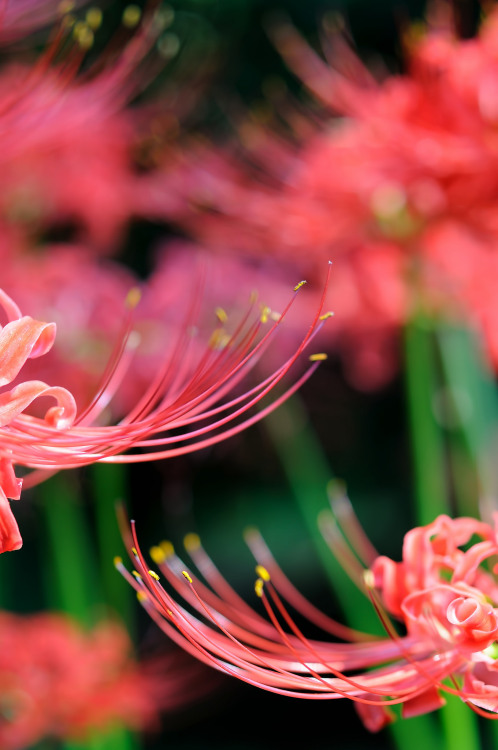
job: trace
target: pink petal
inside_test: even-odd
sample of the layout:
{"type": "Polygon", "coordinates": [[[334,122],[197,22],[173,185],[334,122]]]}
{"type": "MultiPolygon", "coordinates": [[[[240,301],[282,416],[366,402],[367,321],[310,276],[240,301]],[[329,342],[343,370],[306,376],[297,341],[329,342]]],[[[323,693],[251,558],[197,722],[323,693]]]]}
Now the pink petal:
{"type": "Polygon", "coordinates": [[[46,323],[32,319],[28,315],[7,324],[0,332],[0,386],[10,383],[17,375],[28,358],[41,356],[51,348],[55,338],[56,327],[54,323],[46,323]]]}

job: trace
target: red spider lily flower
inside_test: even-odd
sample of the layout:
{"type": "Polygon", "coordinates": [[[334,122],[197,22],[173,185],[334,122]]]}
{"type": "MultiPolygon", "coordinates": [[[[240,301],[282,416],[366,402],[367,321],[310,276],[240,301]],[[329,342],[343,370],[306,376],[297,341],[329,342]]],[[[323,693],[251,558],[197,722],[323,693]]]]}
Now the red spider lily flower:
{"type": "MultiPolygon", "coordinates": [[[[471,323],[481,333],[494,367],[498,367],[496,332],[497,304],[490,280],[497,264],[498,231],[497,212],[498,196],[496,130],[498,12],[494,9],[485,16],[476,38],[459,40],[449,24],[429,24],[426,31],[405,35],[405,73],[375,77],[336,33],[324,38],[324,57],[314,52],[288,23],[280,23],[271,34],[285,61],[316,98],[315,107],[296,104],[285,90],[267,94],[277,116],[246,118],[234,149],[200,144],[179,156],[179,176],[174,185],[171,173],[163,175],[164,190],[175,189],[184,195],[185,210],[176,217],[190,233],[217,251],[266,256],[269,250],[284,263],[292,263],[308,279],[326,256],[336,263],[335,279],[339,292],[334,306],[341,323],[333,328],[331,345],[343,356],[347,376],[360,388],[374,388],[391,377],[396,370],[398,333],[416,303],[471,323]]],[[[161,180],[153,173],[150,204],[160,212],[161,180]]]]}
{"type": "Polygon", "coordinates": [[[66,616],[50,613],[22,616],[0,611],[0,680],[2,687],[0,698],[0,745],[5,750],[16,750],[33,746],[46,737],[82,741],[95,731],[104,732],[118,725],[136,730],[153,729],[158,726],[160,711],[171,711],[196,699],[210,681],[200,680],[200,666],[189,659],[173,653],[156,657],[162,669],[161,676],[155,658],[148,656],[139,662],[133,658],[130,640],[123,626],[117,621],[105,621],[86,631],[75,621],[66,616]]]}
{"type": "MultiPolygon", "coordinates": [[[[40,380],[22,381],[0,395],[0,440],[2,464],[1,472],[0,551],[20,548],[21,540],[7,498],[19,499],[20,483],[14,476],[13,464],[40,470],[26,480],[34,485],[47,472],[87,465],[97,461],[123,463],[151,461],[186,454],[217,443],[240,432],[261,419],[297,390],[326,356],[319,354],[311,355],[309,368],[286,390],[256,412],[249,414],[282,380],[329,316],[323,309],[327,286],[307,332],[295,350],[268,375],[244,391],[240,386],[243,379],[258,362],[279,328],[304,281],[295,286],[294,295],[279,315],[266,306],[259,307],[254,296],[248,310],[231,329],[227,314],[221,308],[217,312],[218,324],[205,345],[195,346],[195,330],[199,323],[200,284],[194,288],[190,305],[185,317],[165,344],[161,366],[154,369],[148,385],[133,406],[116,425],[102,424],[107,406],[125,379],[134,352],[133,309],[138,300],[136,289],[129,296],[128,315],[122,334],[95,396],[85,409],[78,412],[72,394],[63,387],[50,387],[40,380]],[[57,402],[41,417],[24,413],[41,396],[55,398],[57,402]],[[138,449],[138,453],[121,455],[132,447],[138,449]]],[[[55,325],[40,322],[21,314],[16,304],[2,291],[0,300],[9,321],[0,332],[0,384],[9,384],[19,373],[27,358],[44,354],[54,343],[55,325]]]]}
{"type": "Polygon", "coordinates": [[[125,523],[123,535],[136,569],[131,576],[119,557],[115,562],[118,569],[136,590],[141,604],[164,632],[187,651],[218,670],[264,690],[292,697],[316,700],[347,698],[353,701],[366,727],[375,732],[394,718],[390,707],[400,704],[405,718],[434,710],[444,704],[444,693],[459,695],[475,712],[486,716],[498,714],[497,642],[498,638],[498,584],[496,579],[497,529],[476,519],[441,516],[426,527],[415,528],[405,536],[401,563],[379,556],[369,543],[349,506],[342,503],[341,514],[321,516],[320,525],[324,538],[375,607],[387,636],[381,638],[349,629],[328,617],[308,601],[284,575],[258,531],[250,530],[246,539],[258,563],[255,590],[266,612],[266,618],[240,598],[215,567],[196,535],[188,535],[184,544],[198,572],[186,567],[167,541],[150,550],[160,574],[150,570],[139,547],[133,522],[131,534],[125,523]],[[285,601],[316,626],[343,641],[308,639],[289,613],[285,601]],[[394,618],[404,632],[401,636],[390,618],[394,618]]]}

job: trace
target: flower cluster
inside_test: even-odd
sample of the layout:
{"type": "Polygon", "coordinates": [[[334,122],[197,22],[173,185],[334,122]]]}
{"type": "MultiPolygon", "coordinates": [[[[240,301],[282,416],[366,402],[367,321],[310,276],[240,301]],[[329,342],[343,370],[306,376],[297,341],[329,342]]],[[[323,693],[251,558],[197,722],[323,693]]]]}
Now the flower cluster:
{"type": "Polygon", "coordinates": [[[498,631],[498,584],[496,579],[497,529],[476,519],[441,516],[426,527],[415,528],[404,536],[402,563],[375,554],[354,517],[345,520],[345,527],[354,528],[360,545],[355,558],[331,515],[322,519],[323,536],[332,541],[333,552],[353,561],[348,566],[377,611],[387,636],[382,638],[349,629],[328,617],[304,598],[284,575],[258,531],[250,530],[246,539],[258,563],[255,589],[268,616],[268,620],[242,600],[214,566],[196,535],[188,535],[184,544],[199,574],[187,568],[167,541],[151,549],[151,555],[161,575],[149,569],[138,544],[134,526],[123,533],[136,569],[131,576],[119,558],[115,565],[137,591],[139,601],[166,634],[202,662],[254,686],[285,696],[319,700],[351,698],[366,726],[375,732],[394,718],[390,707],[401,703],[403,716],[413,716],[439,708],[444,702],[444,693],[459,695],[476,713],[498,712],[498,674],[496,666],[498,631]],[[316,625],[344,642],[324,641],[306,638],[289,613],[285,601],[316,625]],[[404,633],[400,635],[390,616],[402,626],[404,633]],[[359,561],[363,557],[369,560],[367,569],[359,561]]]}
{"type": "MultiPolygon", "coordinates": [[[[399,330],[415,306],[422,305],[468,322],[480,331],[494,366],[498,366],[497,307],[493,284],[498,262],[496,131],[497,113],[496,99],[498,12],[491,10],[474,39],[457,39],[449,24],[439,24],[405,35],[406,71],[398,75],[384,75],[379,82],[335,33],[325,43],[328,64],[305,43],[291,26],[283,22],[271,31],[277,47],[288,64],[320,102],[321,112],[297,106],[281,87],[267,93],[278,116],[250,120],[241,127],[236,154],[202,144],[182,155],[183,177],[176,180],[189,208],[177,219],[202,242],[218,250],[263,257],[271,255],[296,267],[309,279],[327,257],[335,262],[333,289],[339,324],[331,332],[350,379],[360,387],[371,388],[387,380],[397,368],[396,342],[399,330]],[[279,119],[287,117],[286,129],[278,126],[279,119]]],[[[150,179],[157,185],[161,175],[153,174],[150,179]]],[[[164,174],[163,181],[171,186],[171,178],[164,174]]]]}
{"type": "Polygon", "coordinates": [[[132,658],[130,641],[123,627],[116,622],[103,622],[88,632],[68,617],[51,613],[24,616],[0,612],[0,679],[2,686],[0,701],[0,745],[7,750],[15,750],[28,747],[45,738],[83,739],[92,732],[108,730],[117,724],[135,729],[149,727],[157,723],[159,710],[166,705],[164,680],[150,674],[132,658]]]}

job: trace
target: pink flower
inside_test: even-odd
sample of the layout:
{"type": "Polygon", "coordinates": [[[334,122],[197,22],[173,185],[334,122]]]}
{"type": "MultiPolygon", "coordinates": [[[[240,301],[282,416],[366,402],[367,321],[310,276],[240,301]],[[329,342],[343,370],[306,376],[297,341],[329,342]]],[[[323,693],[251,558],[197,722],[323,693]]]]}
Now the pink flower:
{"type": "Polygon", "coordinates": [[[346,560],[350,575],[370,598],[388,637],[380,638],[346,628],[322,613],[300,594],[282,572],[258,531],[252,530],[245,537],[258,563],[255,590],[266,612],[267,619],[243,601],[222,577],[194,534],[185,538],[185,546],[200,577],[183,563],[168,542],[152,548],[151,555],[162,575],[150,570],[139,548],[133,523],[131,535],[125,524],[123,534],[136,570],[132,577],[118,557],[115,565],[136,590],[144,608],[168,636],[201,661],[254,686],[286,696],[320,700],[347,698],[353,700],[365,725],[374,732],[393,719],[389,706],[402,703],[403,716],[409,717],[439,708],[444,702],[444,692],[458,695],[477,713],[498,712],[498,673],[496,666],[498,631],[498,586],[495,563],[498,552],[498,529],[471,518],[438,517],[431,525],[411,530],[404,539],[402,563],[378,556],[362,532],[351,508],[341,506],[341,528],[357,543],[354,549],[331,515],[320,518],[322,533],[339,559],[346,560]],[[285,601],[322,630],[345,641],[308,639],[290,616],[285,601]],[[399,636],[388,616],[396,617],[406,633],[399,636]],[[367,560],[368,569],[357,561],[367,560]]]}
{"type": "Polygon", "coordinates": [[[178,156],[178,174],[150,175],[150,206],[159,214],[162,194],[173,191],[183,197],[184,207],[176,216],[185,229],[215,251],[264,257],[270,254],[310,279],[326,258],[334,260],[334,282],[339,292],[334,307],[337,319],[329,346],[341,353],[348,377],[360,388],[374,388],[389,379],[396,370],[398,332],[417,304],[471,324],[483,338],[493,364],[498,368],[498,350],[496,338],[497,301],[490,289],[498,248],[497,75],[498,12],[489,12],[475,39],[458,40],[449,25],[428,25],[426,33],[405,35],[406,73],[374,76],[337,35],[324,41],[325,59],[313,51],[290,25],[282,24],[272,31],[274,40],[285,61],[318,100],[320,106],[307,109],[283,90],[268,96],[278,116],[260,122],[255,116],[242,124],[236,147],[207,147],[201,142],[178,156]],[[285,131],[278,123],[287,118],[285,131]]]}
{"type": "Polygon", "coordinates": [[[140,664],[132,657],[129,637],[120,622],[105,621],[90,630],[84,630],[67,616],[51,613],[21,616],[1,611],[0,616],[0,682],[2,686],[0,701],[2,720],[0,724],[0,746],[6,750],[15,750],[33,746],[44,738],[74,739],[83,740],[95,731],[103,732],[118,725],[134,729],[151,729],[157,725],[160,711],[171,710],[189,702],[188,689],[192,690],[193,700],[199,693],[199,669],[174,654],[159,657],[159,663],[165,668],[161,675],[153,661],[145,659],[140,664]]]}
{"type": "MultiPolygon", "coordinates": [[[[64,388],[48,386],[40,380],[22,381],[0,395],[0,455],[3,461],[0,473],[0,551],[20,548],[21,540],[7,498],[19,499],[20,482],[15,480],[12,465],[41,470],[27,479],[32,484],[42,478],[44,473],[100,462],[143,462],[181,455],[215,444],[261,419],[298,388],[316,368],[325,355],[312,355],[310,365],[287,390],[253,414],[247,414],[279,384],[322,325],[328,314],[322,314],[326,291],[306,333],[297,347],[268,375],[244,390],[241,383],[263,354],[292,306],[293,297],[278,315],[265,305],[259,307],[254,296],[248,309],[238,321],[231,321],[223,309],[217,311],[218,324],[205,344],[195,347],[196,328],[200,325],[200,301],[202,285],[198,279],[187,302],[185,315],[164,343],[161,363],[151,371],[149,382],[125,416],[115,425],[104,425],[107,406],[126,379],[136,343],[133,334],[133,312],[139,296],[136,289],[130,292],[123,330],[94,397],[86,407],[78,412],[72,394],[64,388]],[[41,418],[24,412],[40,396],[55,398],[57,402],[41,418]],[[122,454],[132,448],[140,452],[122,454]]],[[[0,332],[0,384],[11,384],[28,358],[45,354],[53,345],[56,325],[39,322],[21,314],[16,304],[2,291],[0,300],[9,321],[0,332]]]]}

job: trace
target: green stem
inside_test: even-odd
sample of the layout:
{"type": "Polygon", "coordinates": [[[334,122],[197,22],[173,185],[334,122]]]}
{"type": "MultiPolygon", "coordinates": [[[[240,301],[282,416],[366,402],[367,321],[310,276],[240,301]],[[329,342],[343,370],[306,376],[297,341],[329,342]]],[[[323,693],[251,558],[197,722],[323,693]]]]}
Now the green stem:
{"type": "Polygon", "coordinates": [[[327,486],[333,476],[319,442],[309,423],[306,412],[298,397],[294,396],[275,412],[266,418],[264,424],[270,435],[305,524],[326,574],[349,625],[360,630],[374,633],[379,631],[379,623],[369,601],[352,582],[325,542],[318,528],[318,518],[321,512],[329,508],[326,497],[327,486]]]}
{"type": "Polygon", "coordinates": [[[116,573],[115,568],[112,562],[115,555],[122,554],[123,544],[119,530],[116,513],[116,501],[126,501],[128,493],[127,488],[127,467],[123,465],[105,464],[95,464],[89,468],[92,479],[92,492],[94,501],[100,559],[100,575],[106,603],[115,611],[126,624],[129,630],[133,629],[133,614],[136,610],[134,605],[135,599],[132,594],[132,590],[116,573]]]}
{"type": "Polygon", "coordinates": [[[425,525],[433,521],[437,515],[450,512],[445,463],[444,441],[433,412],[433,401],[437,386],[437,378],[434,345],[431,326],[425,318],[421,316],[409,322],[405,330],[405,352],[406,396],[412,446],[415,492],[416,524],[425,525]]]}

